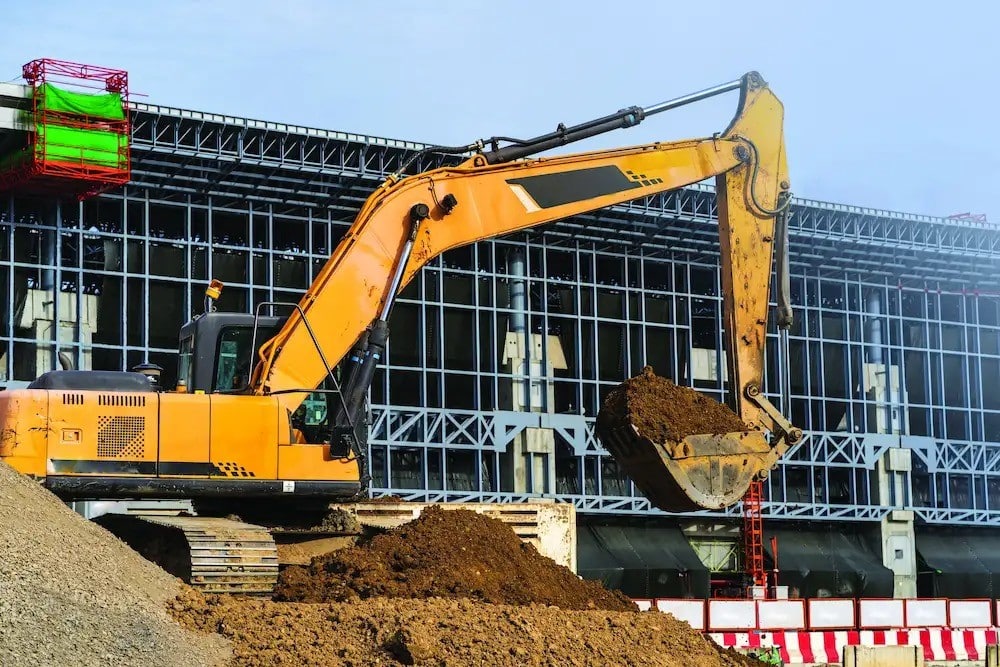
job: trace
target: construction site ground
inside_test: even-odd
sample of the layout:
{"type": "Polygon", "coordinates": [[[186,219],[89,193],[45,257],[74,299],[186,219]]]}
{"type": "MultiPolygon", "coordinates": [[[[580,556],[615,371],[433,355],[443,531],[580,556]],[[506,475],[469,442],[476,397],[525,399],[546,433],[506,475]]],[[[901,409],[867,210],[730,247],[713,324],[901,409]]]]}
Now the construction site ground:
{"type": "Polygon", "coordinates": [[[429,508],[409,524],[284,571],[274,599],[202,595],[143,559],[107,531],[75,513],[33,481],[0,464],[0,665],[250,665],[680,665],[708,667],[748,664],[749,659],[721,648],[687,625],[659,612],[641,612],[625,597],[577,577],[570,570],[541,555],[501,521],[469,511],[429,508]]]}

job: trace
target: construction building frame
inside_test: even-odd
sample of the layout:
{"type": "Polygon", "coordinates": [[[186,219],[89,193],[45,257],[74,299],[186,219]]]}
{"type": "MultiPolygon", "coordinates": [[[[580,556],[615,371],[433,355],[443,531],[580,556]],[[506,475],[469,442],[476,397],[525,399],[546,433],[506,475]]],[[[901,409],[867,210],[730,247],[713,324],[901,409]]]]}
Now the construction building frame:
{"type": "MultiPolygon", "coordinates": [[[[644,366],[720,400],[726,397],[714,189],[701,184],[446,253],[430,263],[406,289],[393,313],[387,358],[372,386],[369,457],[373,494],[391,493],[408,500],[515,502],[543,497],[572,502],[582,514],[659,515],[621,473],[594,436],[593,421],[605,392],[644,366]],[[504,351],[513,323],[542,342],[531,359],[515,359],[504,351]]],[[[791,218],[792,297],[797,321],[785,339],[771,326],[766,375],[767,396],[806,433],[764,484],[763,518],[877,522],[901,510],[930,525],[1000,525],[1000,230],[981,220],[936,218],[796,199],[791,218]]],[[[203,287],[214,277],[227,284],[218,308],[248,312],[262,301],[297,301],[374,187],[424,144],[132,103],[131,183],[87,201],[0,196],[0,288],[8,305],[0,316],[0,385],[21,386],[68,354],[79,368],[126,369],[148,361],[165,367],[164,385],[173,383],[178,327],[201,308],[203,287]]],[[[437,167],[454,158],[429,153],[414,168],[437,167]]],[[[738,506],[723,512],[693,512],[690,518],[739,517],[738,506]]]]}

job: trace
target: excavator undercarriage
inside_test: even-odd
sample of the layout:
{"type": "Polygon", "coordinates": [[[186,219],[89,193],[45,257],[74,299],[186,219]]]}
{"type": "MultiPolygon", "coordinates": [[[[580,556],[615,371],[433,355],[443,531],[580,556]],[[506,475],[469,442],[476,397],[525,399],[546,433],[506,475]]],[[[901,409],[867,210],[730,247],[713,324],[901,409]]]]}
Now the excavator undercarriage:
{"type": "Polygon", "coordinates": [[[202,592],[250,595],[271,595],[281,569],[290,565],[308,565],[311,557],[350,546],[365,532],[355,516],[357,510],[350,504],[311,503],[295,508],[286,503],[279,509],[263,503],[240,503],[241,515],[233,513],[236,503],[196,502],[192,505],[201,515],[180,512],[163,515],[116,513],[103,514],[94,520],[151,561],[202,592]]]}

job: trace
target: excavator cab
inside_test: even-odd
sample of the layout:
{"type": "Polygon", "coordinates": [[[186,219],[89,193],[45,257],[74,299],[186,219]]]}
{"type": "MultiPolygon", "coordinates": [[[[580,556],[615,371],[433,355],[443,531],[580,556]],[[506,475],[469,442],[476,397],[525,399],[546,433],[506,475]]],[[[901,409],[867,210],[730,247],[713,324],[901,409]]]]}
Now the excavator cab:
{"type": "Polygon", "coordinates": [[[251,313],[207,312],[184,324],[180,331],[177,382],[177,391],[184,393],[212,392],[239,393],[248,387],[252,364],[261,345],[279,329],[285,318],[273,316],[256,318],[251,313]],[[255,325],[257,330],[256,337],[256,351],[254,347],[255,325]]]}
{"type": "MultiPolygon", "coordinates": [[[[207,304],[206,311],[185,324],[180,328],[176,391],[180,393],[202,393],[249,394],[252,371],[263,344],[277,333],[287,321],[287,316],[266,315],[215,311],[207,304]]],[[[328,378],[289,415],[290,427],[300,433],[302,441],[312,443],[328,443],[331,439],[330,421],[336,415],[340,397],[335,385],[328,378]]],[[[214,280],[206,292],[221,291],[223,285],[214,280]]],[[[334,378],[339,376],[339,365],[334,371],[334,378]]]]}

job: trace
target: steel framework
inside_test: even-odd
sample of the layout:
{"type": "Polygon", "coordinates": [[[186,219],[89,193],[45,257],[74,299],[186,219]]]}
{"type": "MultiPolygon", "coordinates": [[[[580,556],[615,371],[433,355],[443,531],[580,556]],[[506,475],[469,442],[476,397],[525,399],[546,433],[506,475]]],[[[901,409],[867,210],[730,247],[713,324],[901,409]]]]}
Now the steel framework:
{"type": "MultiPolygon", "coordinates": [[[[375,489],[415,500],[478,500],[512,502],[535,497],[513,491],[506,479],[512,441],[528,427],[550,427],[556,435],[555,486],[544,495],[575,503],[581,512],[657,514],[614,465],[593,434],[593,418],[604,391],[646,365],[721,400],[729,389],[723,375],[714,189],[698,185],[448,253],[431,263],[401,296],[391,326],[414,334],[390,339],[387,361],[373,385],[370,457],[375,489]],[[498,353],[510,314],[509,285],[524,280],[528,301],[525,317],[532,331],[560,337],[570,367],[531,378],[553,388],[554,400],[545,413],[514,412],[503,407],[503,388],[527,379],[501,366],[498,353]],[[526,274],[514,276],[506,259],[515,252],[525,255],[526,274]]],[[[792,284],[797,323],[788,336],[788,364],[780,363],[781,339],[772,331],[767,369],[767,396],[809,433],[765,482],[761,513],[766,518],[877,521],[893,508],[906,507],[927,523],[1000,524],[1000,400],[989,391],[1000,375],[1000,230],[973,220],[951,220],[797,200],[791,222],[792,284]],[[890,446],[911,450],[915,466],[905,476],[912,493],[905,499],[880,499],[874,466],[890,446]],[[873,373],[899,377],[898,391],[891,395],[868,386],[873,373]],[[791,392],[785,404],[778,390],[787,373],[791,392]]],[[[203,283],[216,276],[228,284],[220,308],[247,310],[264,300],[297,300],[375,183],[424,145],[420,144],[133,103],[133,179],[126,187],[86,202],[0,198],[0,283],[9,304],[0,321],[0,372],[8,383],[29,380],[39,369],[26,362],[34,350],[69,351],[80,365],[121,369],[150,360],[172,369],[177,327],[198,308],[203,283]],[[67,323],[41,341],[30,335],[21,307],[31,289],[50,289],[74,298],[54,300],[54,321],[67,323]]],[[[700,512],[689,515],[738,518],[739,507],[726,512],[700,512]]],[[[449,158],[431,153],[419,167],[437,166],[449,158]]]]}

